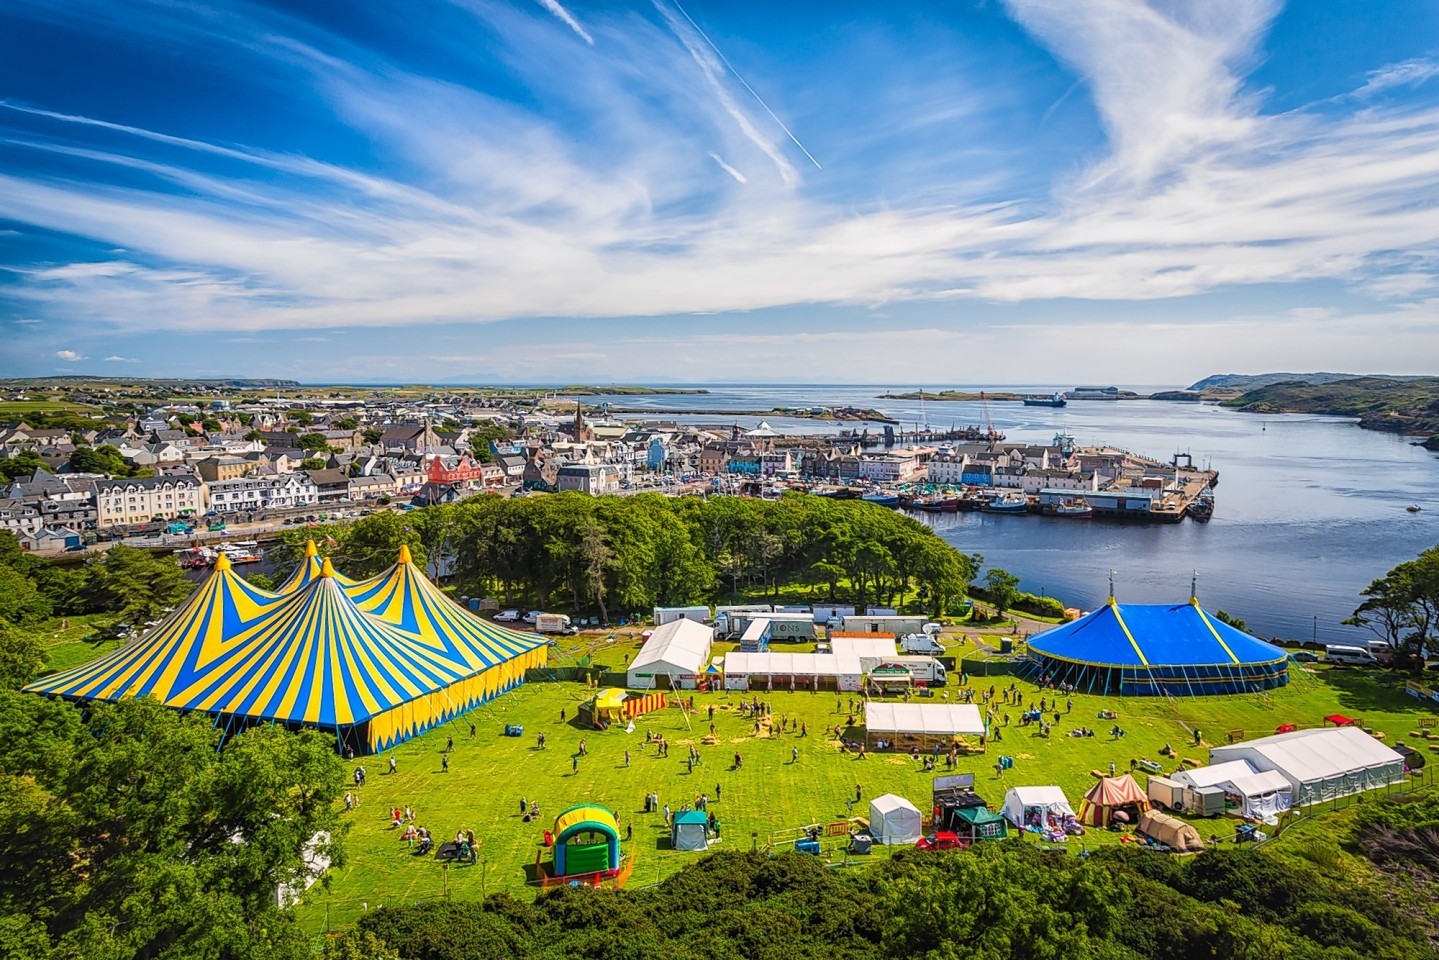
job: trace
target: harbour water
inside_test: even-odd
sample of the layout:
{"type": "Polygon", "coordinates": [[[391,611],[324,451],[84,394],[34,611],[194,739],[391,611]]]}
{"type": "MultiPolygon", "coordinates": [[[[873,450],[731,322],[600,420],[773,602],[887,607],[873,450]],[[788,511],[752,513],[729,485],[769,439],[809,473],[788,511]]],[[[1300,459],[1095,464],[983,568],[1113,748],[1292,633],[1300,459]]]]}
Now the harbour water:
{"type": "MultiPolygon", "coordinates": [[[[1185,601],[1197,570],[1199,596],[1209,610],[1221,608],[1244,619],[1260,635],[1342,642],[1363,634],[1340,623],[1360,602],[1359,591],[1377,576],[1439,542],[1439,459],[1403,437],[1361,430],[1351,420],[1316,416],[1243,414],[1208,405],[1154,401],[1076,401],[1057,409],[1026,407],[1014,402],[989,404],[995,426],[1011,440],[1047,442],[1062,429],[1083,445],[1110,444],[1166,461],[1177,451],[1191,453],[1196,466],[1211,466],[1220,472],[1215,517],[1208,524],[1140,525],[976,513],[919,515],[950,543],[1021,576],[1025,590],[1049,594],[1087,610],[1105,601],[1110,569],[1115,571],[1116,594],[1122,602],[1185,601]],[[1404,509],[1415,502],[1425,509],[1413,515],[1404,509]]],[[[661,409],[744,410],[847,405],[875,409],[912,429],[921,422],[920,402],[876,399],[890,388],[842,386],[707,385],[708,394],[585,398],[618,406],[661,409]]],[[[937,429],[984,422],[979,403],[924,401],[923,420],[937,429]]],[[[859,425],[766,416],[780,432],[830,432],[859,425]]],[[[758,417],[664,416],[681,422],[758,424],[758,417]]],[[[1015,393],[1048,393],[1053,384],[1004,388],[1015,393]]],[[[1129,386],[1142,394],[1173,386],[1129,386]]],[[[894,392],[909,392],[919,387],[896,385],[894,392]]]]}

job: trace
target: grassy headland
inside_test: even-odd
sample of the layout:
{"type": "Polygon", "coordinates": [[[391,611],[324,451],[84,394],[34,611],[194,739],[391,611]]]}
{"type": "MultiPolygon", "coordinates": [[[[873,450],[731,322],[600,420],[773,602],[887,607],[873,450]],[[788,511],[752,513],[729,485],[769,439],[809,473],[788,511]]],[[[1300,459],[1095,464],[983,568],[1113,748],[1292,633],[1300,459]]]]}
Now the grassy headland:
{"type": "Polygon", "coordinates": [[[1428,437],[1439,447],[1439,377],[1396,378],[1379,376],[1365,376],[1324,383],[1290,381],[1259,387],[1222,401],[1222,405],[1246,412],[1271,414],[1286,413],[1308,413],[1359,418],[1359,426],[1368,429],[1428,437]]]}

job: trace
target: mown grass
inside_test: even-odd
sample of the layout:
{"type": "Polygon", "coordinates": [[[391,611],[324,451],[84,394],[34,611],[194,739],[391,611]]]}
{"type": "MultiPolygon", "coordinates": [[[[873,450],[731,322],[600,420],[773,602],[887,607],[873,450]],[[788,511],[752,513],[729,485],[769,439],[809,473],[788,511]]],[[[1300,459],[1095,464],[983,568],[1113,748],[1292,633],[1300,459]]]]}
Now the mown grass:
{"type": "Polygon", "coordinates": [[[0,401],[0,421],[35,413],[52,413],[64,411],[82,412],[86,413],[99,412],[99,407],[62,401],[35,400],[33,401],[0,401]]]}
{"type": "Polygon", "coordinates": [[[35,633],[40,637],[46,656],[46,673],[55,672],[79,666],[121,646],[121,641],[94,642],[88,639],[96,631],[114,621],[114,616],[109,614],[94,614],[51,619],[36,629],[35,633]]]}
{"type": "MultiPolygon", "coordinates": [[[[851,695],[781,691],[757,696],[773,705],[773,715],[808,723],[810,735],[754,736],[753,721],[738,715],[739,693],[695,694],[696,716],[671,708],[641,719],[635,732],[582,730],[574,723],[575,707],[592,692],[580,683],[532,682],[467,717],[396,748],[397,773],[387,774],[388,754],[363,760],[370,776],[358,809],[349,816],[349,863],[332,873],[330,892],[315,889],[300,910],[309,929],[348,924],[366,907],[442,897],[478,898],[485,892],[524,890],[544,831],[562,809],[585,801],[616,809],[634,836],[625,848],[638,856],[634,884],[648,884],[692,861],[698,855],[668,851],[660,815],[641,813],[643,795],[652,790],[674,808],[706,792],[723,829],[722,847],[747,849],[780,830],[868,814],[868,799],[893,791],[928,809],[932,775],[907,757],[873,754],[859,761],[822,731],[846,720],[851,695]],[[462,828],[475,830],[481,864],[444,870],[433,858],[414,858],[389,825],[389,808],[414,806],[419,822],[443,840],[462,828]],[[646,731],[663,734],[672,744],[667,760],[644,744],[646,731]],[[519,817],[520,797],[540,802],[542,817],[526,825],[519,817]],[[702,763],[690,772],[685,759],[692,743],[701,751],[702,763]],[[447,736],[455,739],[448,772],[440,767],[447,736]],[[715,708],[716,743],[707,744],[709,707],[715,708]],[[521,739],[502,736],[506,723],[525,727],[521,739]],[[848,807],[858,783],[865,802],[848,807]],[[537,749],[535,734],[546,733],[547,749],[537,749]],[[743,770],[732,769],[736,751],[744,756],[743,770]],[[589,753],[573,762],[581,738],[589,753]]],[[[1310,727],[1337,711],[1360,717],[1392,741],[1406,737],[1423,709],[1387,679],[1324,669],[1296,671],[1291,686],[1268,694],[1174,700],[1077,695],[1049,739],[1012,723],[985,754],[961,759],[959,771],[975,773],[979,793],[997,807],[1010,785],[1057,784],[1065,790],[1075,807],[1092,781],[1090,770],[1128,769],[1130,758],[1148,757],[1175,766],[1158,755],[1165,742],[1201,763],[1207,761],[1207,745],[1223,743],[1231,729],[1255,738],[1287,722],[1310,727]],[[1127,736],[1110,739],[1111,721],[1096,719],[1102,709],[1116,711],[1127,736]],[[1015,757],[1014,768],[997,777],[992,766],[999,753],[1015,757]],[[1082,725],[1097,729],[1095,738],[1071,738],[1065,733],[1082,725]],[[1204,745],[1192,747],[1194,729],[1201,730],[1204,745]]],[[[557,666],[573,662],[567,654],[587,652],[595,663],[618,671],[640,646],[638,637],[578,638],[552,661],[557,666]]],[[[1014,682],[1007,677],[971,677],[977,691],[1014,682]]],[[[1116,842],[1113,835],[1093,832],[1083,841],[1091,845],[1116,842]]],[[[1018,682],[1027,702],[1041,696],[1033,685],[1018,682]]],[[[1229,824],[1201,826],[1204,835],[1228,832],[1229,824]]],[[[1019,708],[1007,708],[1017,724],[1019,708]]]]}

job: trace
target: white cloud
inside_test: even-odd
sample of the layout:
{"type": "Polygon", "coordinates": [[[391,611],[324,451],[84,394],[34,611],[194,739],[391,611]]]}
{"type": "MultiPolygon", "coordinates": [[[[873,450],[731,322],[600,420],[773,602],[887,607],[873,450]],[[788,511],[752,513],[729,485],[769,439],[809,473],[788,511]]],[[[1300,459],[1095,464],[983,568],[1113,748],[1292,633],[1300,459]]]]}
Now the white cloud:
{"type": "Polygon", "coordinates": [[[577,35],[590,45],[594,46],[594,39],[579,23],[568,10],[556,0],[538,0],[539,4],[546,10],[562,21],[577,35]]]}
{"type": "Polygon", "coordinates": [[[140,359],[121,356],[119,355],[111,355],[104,358],[104,362],[119,362],[135,364],[143,362],[140,359]]]}
{"type": "Polygon", "coordinates": [[[1369,74],[1366,83],[1354,93],[1359,97],[1367,97],[1383,91],[1399,87],[1416,87],[1439,75],[1439,59],[1428,57],[1410,59],[1388,65],[1369,74]]]}
{"type": "MultiPolygon", "coordinates": [[[[884,166],[858,195],[831,188],[843,165],[800,178],[777,127],[745,110],[723,65],[689,25],[658,3],[659,19],[626,13],[594,51],[530,46],[532,33],[556,33],[547,19],[502,23],[512,46],[501,53],[536,102],[514,103],[384,64],[365,68],[306,44],[252,44],[281,58],[275,69],[300,70],[338,118],[368,140],[387,163],[354,170],[310,158],[209,143],[86,117],[32,110],[62,134],[26,145],[84,162],[87,179],[0,173],[0,216],[120,248],[110,259],[29,270],[7,287],[26,309],[105,329],[244,332],[229,343],[269,342],[253,333],[478,322],[508,318],[651,316],[757,310],[777,306],[937,301],[952,307],[959,327],[967,302],[1171,299],[1246,285],[1336,279],[1369,296],[1408,298],[1433,290],[1439,234],[1439,109],[1430,103],[1268,113],[1243,83],[1276,10],[1274,2],[1141,3],[1136,0],[1009,0],[1016,19],[1082,79],[1110,137],[1106,153],[1080,159],[1050,186],[1008,193],[1002,168],[916,185],[884,166]],[[67,134],[103,131],[106,149],[75,149],[67,134]],[[747,188],[730,187],[710,163],[747,188]]],[[[875,129],[909,147],[961,122],[985,92],[956,73],[910,100],[895,90],[891,111],[833,135],[859,145],[875,129]],[[924,138],[900,121],[926,117],[924,138]]],[[[1018,162],[1026,143],[987,143],[995,169],[1018,162]]],[[[1422,68],[1395,66],[1387,84],[1415,82],[1422,68]]],[[[1311,313],[1288,317],[1294,323],[1330,320],[1311,313]]]]}
{"type": "Polygon", "coordinates": [[[69,362],[78,362],[87,358],[74,350],[66,349],[56,351],[55,356],[60,359],[69,362]]]}

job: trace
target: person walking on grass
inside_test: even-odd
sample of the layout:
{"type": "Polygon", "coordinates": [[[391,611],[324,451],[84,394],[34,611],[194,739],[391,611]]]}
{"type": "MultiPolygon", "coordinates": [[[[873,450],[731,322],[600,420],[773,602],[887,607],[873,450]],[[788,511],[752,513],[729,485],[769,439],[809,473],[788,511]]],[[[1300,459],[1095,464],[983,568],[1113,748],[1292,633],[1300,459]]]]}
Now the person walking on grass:
{"type": "Polygon", "coordinates": [[[393,753],[389,758],[389,772],[392,776],[396,773],[397,763],[396,756],[393,753]]]}
{"type": "Polygon", "coordinates": [[[448,754],[442,754],[442,772],[448,773],[449,767],[449,763],[448,754]]]}
{"type": "Polygon", "coordinates": [[[629,767],[631,763],[631,754],[629,750],[624,751],[624,766],[629,767]]]}
{"type": "Polygon", "coordinates": [[[572,755],[572,775],[577,774],[578,770],[578,764],[579,754],[572,755]]]}
{"type": "Polygon", "coordinates": [[[793,764],[797,763],[798,759],[798,751],[797,747],[792,747],[791,756],[791,763],[793,764]]]}
{"type": "Polygon", "coordinates": [[[453,752],[454,744],[452,735],[451,735],[447,737],[446,753],[453,752]]]}

